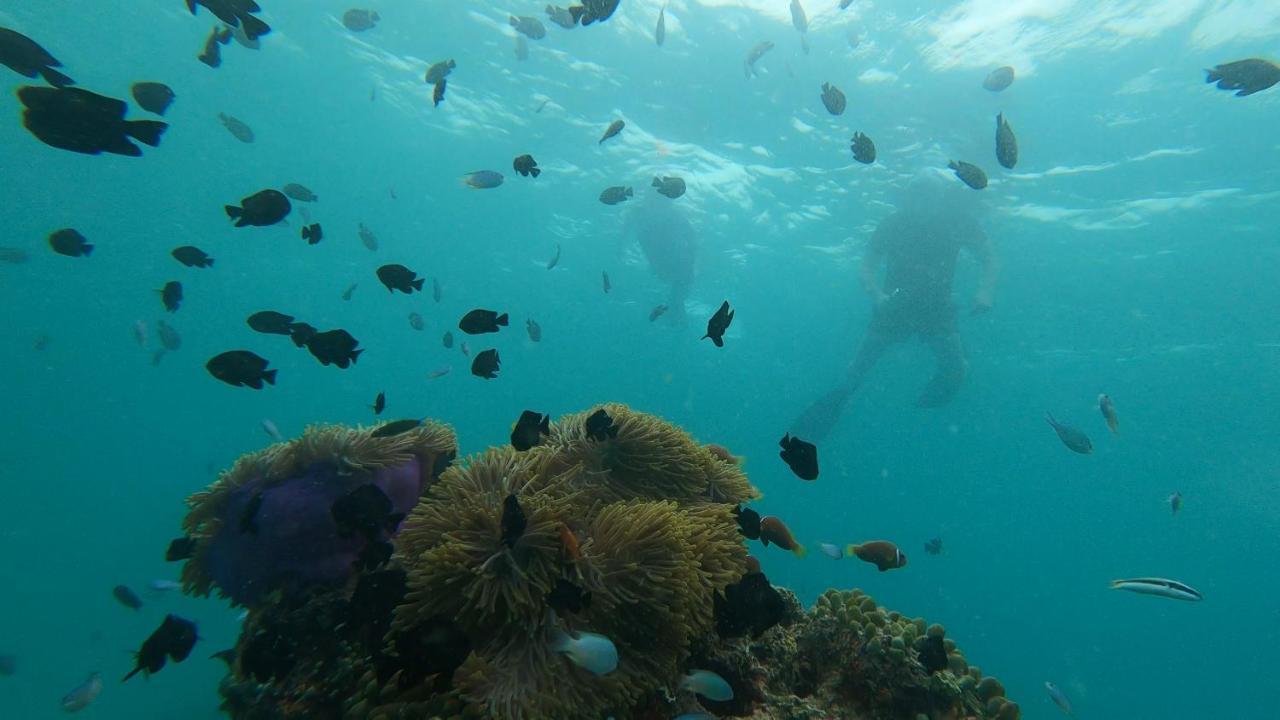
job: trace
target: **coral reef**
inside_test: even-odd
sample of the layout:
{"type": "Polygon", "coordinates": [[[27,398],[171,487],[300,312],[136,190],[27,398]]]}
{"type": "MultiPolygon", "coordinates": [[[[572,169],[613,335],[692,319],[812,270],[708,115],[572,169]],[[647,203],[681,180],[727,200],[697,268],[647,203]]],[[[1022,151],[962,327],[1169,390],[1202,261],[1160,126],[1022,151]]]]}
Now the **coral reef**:
{"type": "Polygon", "coordinates": [[[196,549],[183,575],[188,591],[207,595],[213,588],[251,608],[221,687],[224,711],[239,720],[441,718],[511,720],[658,719],[689,711],[755,718],[1017,718],[998,683],[970,667],[941,629],[886,611],[860,592],[828,592],[808,614],[794,597],[751,568],[735,509],[758,495],[729,454],[698,443],[669,422],[612,403],[559,419],[538,444],[522,452],[508,446],[488,449],[445,469],[453,454],[453,433],[432,423],[381,439],[366,430],[312,428],[303,438],[242,459],[207,492],[193,497],[186,527],[196,549]],[[296,517],[301,556],[245,557],[240,519],[253,498],[261,496],[256,513],[260,536],[290,510],[296,517]],[[579,632],[606,637],[617,650],[616,668],[594,670],[556,649],[579,632]],[[694,669],[715,671],[734,689],[734,698],[720,703],[680,690],[682,676],[694,669]],[[334,502],[372,484],[392,502],[360,503],[349,538],[342,537],[334,502]],[[360,549],[335,540],[395,548],[385,562],[363,563],[360,549]],[[324,511],[294,484],[326,489],[324,511]],[[221,566],[230,555],[250,568],[230,573],[221,566]]]}

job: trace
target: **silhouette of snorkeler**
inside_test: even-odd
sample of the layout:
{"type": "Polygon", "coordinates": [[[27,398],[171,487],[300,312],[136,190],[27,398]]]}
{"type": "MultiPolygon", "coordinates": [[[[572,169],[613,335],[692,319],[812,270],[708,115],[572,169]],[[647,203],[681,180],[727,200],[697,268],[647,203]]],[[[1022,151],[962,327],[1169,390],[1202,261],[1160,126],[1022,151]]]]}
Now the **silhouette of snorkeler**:
{"type": "Polygon", "coordinates": [[[685,306],[693,284],[697,251],[696,232],[683,211],[675,206],[675,202],[655,193],[639,202],[629,210],[625,220],[623,234],[625,240],[637,243],[654,275],[669,286],[666,317],[679,326],[687,322],[685,306]]]}
{"type": "Polygon", "coordinates": [[[917,336],[929,347],[936,359],[936,371],[915,403],[920,407],[940,407],[950,402],[962,384],[967,366],[952,297],[952,285],[960,249],[968,250],[983,267],[973,302],[972,315],[989,311],[999,267],[992,246],[971,210],[971,203],[958,186],[951,187],[935,177],[922,177],[911,184],[892,214],[882,220],[869,240],[861,268],[861,280],[873,303],[872,315],[864,338],[841,383],[809,406],[793,424],[793,433],[812,442],[824,439],[838,420],[847,403],[886,351],[895,345],[917,336]]]}

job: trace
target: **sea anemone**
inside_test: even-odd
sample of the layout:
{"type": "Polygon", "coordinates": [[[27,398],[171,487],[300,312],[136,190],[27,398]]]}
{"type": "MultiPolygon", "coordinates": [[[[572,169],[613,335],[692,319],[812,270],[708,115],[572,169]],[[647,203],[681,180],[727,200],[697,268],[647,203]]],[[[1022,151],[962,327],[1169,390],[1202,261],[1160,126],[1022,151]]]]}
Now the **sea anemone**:
{"type": "Polygon", "coordinates": [[[407,432],[388,437],[375,437],[372,429],[352,429],[339,426],[313,426],[301,437],[242,457],[209,488],[188,498],[189,513],[182,524],[194,547],[182,573],[185,592],[206,596],[215,588],[235,604],[252,606],[275,590],[293,591],[315,586],[330,587],[345,584],[358,564],[394,535],[399,521],[457,452],[454,432],[445,425],[425,423],[407,432]],[[334,515],[335,503],[367,486],[376,487],[367,494],[386,497],[385,523],[364,533],[340,527],[334,515]]]}

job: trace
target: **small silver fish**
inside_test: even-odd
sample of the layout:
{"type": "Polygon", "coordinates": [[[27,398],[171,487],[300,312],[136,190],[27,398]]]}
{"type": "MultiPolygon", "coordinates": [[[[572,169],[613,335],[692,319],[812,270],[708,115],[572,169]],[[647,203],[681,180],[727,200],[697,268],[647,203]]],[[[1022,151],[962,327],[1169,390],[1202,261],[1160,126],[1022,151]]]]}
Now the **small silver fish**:
{"type": "Polygon", "coordinates": [[[1167,501],[1171,509],[1171,513],[1175,515],[1179,512],[1183,502],[1181,492],[1176,491],[1168,497],[1167,501]]]}
{"type": "Polygon", "coordinates": [[[451,368],[447,366],[443,366],[428,372],[428,379],[436,379],[444,376],[450,373],[451,368]]]}
{"type": "Polygon", "coordinates": [[[78,712],[92,703],[98,696],[103,688],[103,684],[99,673],[94,672],[83,683],[66,694],[62,699],[61,704],[64,711],[68,713],[78,712]]]}
{"type": "Polygon", "coordinates": [[[1113,580],[1111,584],[1112,589],[1126,590],[1131,592],[1187,601],[1201,601],[1203,597],[1200,592],[1181,582],[1164,578],[1157,578],[1145,577],[1113,580]]]}
{"type": "Polygon", "coordinates": [[[1046,690],[1050,698],[1066,715],[1071,716],[1073,715],[1072,707],[1070,702],[1063,692],[1055,685],[1047,680],[1044,684],[1046,690]]]}
{"type": "Polygon", "coordinates": [[[546,269],[549,270],[553,269],[558,263],[560,259],[561,255],[561,247],[559,243],[557,243],[555,255],[553,257],[546,265],[546,269]]]}
{"type": "Polygon", "coordinates": [[[156,579],[151,581],[149,584],[149,588],[153,591],[162,593],[180,589],[182,584],[171,580],[156,579]]]}
{"type": "Polygon", "coordinates": [[[833,559],[839,559],[843,558],[843,549],[836,545],[829,543],[820,543],[820,549],[824,554],[833,559]]]}
{"type": "Polygon", "coordinates": [[[273,421],[269,419],[263,419],[261,423],[263,429],[267,434],[270,437],[277,442],[283,442],[284,438],[273,421]]]}

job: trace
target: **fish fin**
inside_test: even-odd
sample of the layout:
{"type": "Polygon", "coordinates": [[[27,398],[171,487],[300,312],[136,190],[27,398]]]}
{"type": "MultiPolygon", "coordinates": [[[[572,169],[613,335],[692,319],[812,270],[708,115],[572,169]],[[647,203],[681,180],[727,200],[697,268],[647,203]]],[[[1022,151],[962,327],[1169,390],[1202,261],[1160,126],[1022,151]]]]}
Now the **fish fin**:
{"type": "Polygon", "coordinates": [[[530,169],[530,172],[535,179],[542,173],[540,168],[535,167],[530,169]]]}
{"type": "Polygon", "coordinates": [[[498,316],[495,320],[496,324],[503,326],[509,326],[509,315],[506,313],[503,314],[498,316]]]}
{"type": "Polygon", "coordinates": [[[724,347],[724,343],[722,337],[712,337],[713,342],[716,347],[724,347]]]}
{"type": "Polygon", "coordinates": [[[126,135],[121,135],[109,143],[105,144],[101,147],[101,151],[114,154],[131,157],[140,157],[142,153],[141,149],[130,141],[126,135]]]}
{"type": "Polygon", "coordinates": [[[82,249],[84,255],[87,256],[91,255],[95,245],[89,244],[85,244],[82,249]]]}
{"type": "Polygon", "coordinates": [[[125,122],[125,133],[150,147],[158,147],[161,137],[168,127],[167,123],[149,120],[141,120],[125,122]]]}
{"type": "Polygon", "coordinates": [[[411,283],[414,288],[420,291],[422,291],[425,280],[421,278],[411,283]]]}
{"type": "Polygon", "coordinates": [[[802,545],[797,545],[793,551],[795,555],[799,558],[803,558],[807,556],[807,549],[802,545]]]}
{"type": "Polygon", "coordinates": [[[186,5],[189,11],[193,16],[196,15],[196,6],[197,8],[196,0],[185,0],[186,5]]]}
{"type": "Polygon", "coordinates": [[[274,385],[276,379],[277,369],[272,369],[264,372],[263,375],[263,379],[269,384],[274,385]]]}
{"type": "Polygon", "coordinates": [[[125,682],[142,670],[142,666],[139,665],[132,669],[129,673],[125,675],[121,682],[125,682]]]}
{"type": "Polygon", "coordinates": [[[359,355],[365,351],[361,349],[353,352],[351,356],[351,362],[354,363],[357,361],[359,355]]]}
{"type": "Polygon", "coordinates": [[[51,68],[45,68],[40,73],[47,82],[54,87],[61,88],[76,84],[74,80],[62,73],[51,68]]]}
{"type": "Polygon", "coordinates": [[[661,187],[662,185],[661,179],[657,176],[655,176],[651,184],[652,187],[661,187]]]}
{"type": "Polygon", "coordinates": [[[271,30],[270,26],[264,21],[254,16],[247,14],[241,17],[241,25],[247,38],[252,41],[263,35],[268,34],[271,30]]]}
{"type": "Polygon", "coordinates": [[[1222,79],[1222,74],[1218,71],[1214,69],[1206,69],[1206,83],[1211,84],[1216,82],[1222,79]]]}
{"type": "Polygon", "coordinates": [[[241,217],[243,213],[243,209],[237,206],[225,205],[224,210],[227,215],[230,219],[237,219],[241,217]]]}

